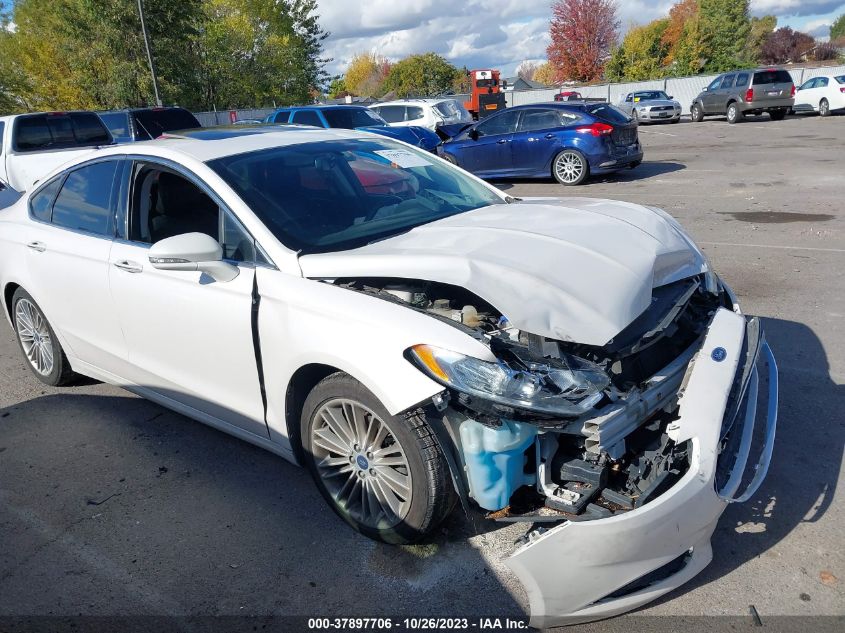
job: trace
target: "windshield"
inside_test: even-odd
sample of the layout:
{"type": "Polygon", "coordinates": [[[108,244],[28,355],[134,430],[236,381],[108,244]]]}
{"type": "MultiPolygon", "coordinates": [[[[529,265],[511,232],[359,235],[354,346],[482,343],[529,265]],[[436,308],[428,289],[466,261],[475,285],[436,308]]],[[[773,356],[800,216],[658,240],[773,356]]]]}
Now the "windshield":
{"type": "Polygon", "coordinates": [[[634,94],[635,101],[640,100],[640,101],[659,100],[668,100],[669,98],[665,92],[661,91],[648,91],[646,92],[639,92],[634,94]]]}
{"type": "Polygon", "coordinates": [[[387,122],[374,112],[366,108],[339,108],[337,109],[326,109],[322,111],[330,127],[335,128],[354,129],[359,127],[374,126],[385,126],[387,122]]]}
{"type": "Polygon", "coordinates": [[[346,250],[408,231],[417,226],[492,204],[501,204],[505,201],[491,189],[426,153],[386,139],[345,139],[292,145],[230,156],[208,162],[209,166],[227,182],[278,239],[289,248],[306,253],[346,250]]]}

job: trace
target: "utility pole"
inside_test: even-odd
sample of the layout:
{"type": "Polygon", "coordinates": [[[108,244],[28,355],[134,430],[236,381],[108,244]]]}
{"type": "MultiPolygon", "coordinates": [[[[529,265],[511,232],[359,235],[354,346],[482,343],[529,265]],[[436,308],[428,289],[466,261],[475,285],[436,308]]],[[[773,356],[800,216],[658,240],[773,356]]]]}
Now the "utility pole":
{"type": "Polygon", "coordinates": [[[143,0],[137,0],[142,32],[152,80],[156,105],[160,107],[162,104],[159,94],[158,83],[149,41],[149,37],[146,26],[144,17],[143,0]]]}

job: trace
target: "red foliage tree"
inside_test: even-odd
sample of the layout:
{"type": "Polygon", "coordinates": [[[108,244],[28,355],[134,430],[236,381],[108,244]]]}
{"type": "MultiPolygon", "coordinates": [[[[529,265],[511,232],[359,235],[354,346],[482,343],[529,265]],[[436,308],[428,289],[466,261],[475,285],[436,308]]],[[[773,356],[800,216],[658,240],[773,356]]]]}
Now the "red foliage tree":
{"type": "Polygon", "coordinates": [[[615,0],[556,0],[553,6],[553,16],[550,29],[551,43],[547,49],[548,60],[556,70],[558,80],[592,81],[601,78],[612,47],[618,39],[620,22],[617,16],[615,0]]]}
{"type": "Polygon", "coordinates": [[[807,34],[794,30],[789,27],[782,27],[769,34],[763,43],[761,50],[761,61],[765,64],[778,64],[790,62],[799,62],[815,45],[815,40],[807,34]]]}

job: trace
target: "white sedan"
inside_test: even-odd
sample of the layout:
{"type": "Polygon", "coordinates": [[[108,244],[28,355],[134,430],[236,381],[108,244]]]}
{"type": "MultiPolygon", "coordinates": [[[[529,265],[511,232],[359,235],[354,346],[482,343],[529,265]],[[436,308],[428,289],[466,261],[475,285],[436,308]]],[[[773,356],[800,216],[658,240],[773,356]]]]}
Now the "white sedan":
{"type": "Polygon", "coordinates": [[[231,128],[97,150],[50,175],[0,214],[0,297],[27,364],[38,379],[50,385],[70,384],[78,374],[113,383],[306,466],[329,505],[352,527],[375,539],[402,544],[425,537],[459,501],[468,510],[489,512],[488,518],[534,526],[506,562],[527,588],[534,626],[603,617],[635,608],[679,586],[709,564],[711,535],[728,502],[748,500],[765,476],[774,440],[777,385],[775,364],[756,319],[745,317],[695,244],[669,215],[656,208],[598,199],[515,199],[431,154],[380,136],[344,130],[231,128]],[[756,417],[758,397],[768,403],[756,417]]]}
{"type": "Polygon", "coordinates": [[[794,113],[803,113],[818,112],[820,116],[824,117],[835,111],[845,110],[845,75],[833,76],[829,74],[812,78],[803,83],[796,91],[793,109],[794,113]]]}

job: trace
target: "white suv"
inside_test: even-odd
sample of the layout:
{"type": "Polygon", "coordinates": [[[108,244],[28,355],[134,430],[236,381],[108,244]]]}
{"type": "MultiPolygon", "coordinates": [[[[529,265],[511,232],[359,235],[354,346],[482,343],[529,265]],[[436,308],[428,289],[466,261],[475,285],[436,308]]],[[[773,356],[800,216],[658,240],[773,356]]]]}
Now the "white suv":
{"type": "Polygon", "coordinates": [[[394,101],[375,104],[370,107],[386,120],[390,126],[422,126],[433,130],[442,125],[464,123],[472,123],[472,117],[459,100],[452,98],[441,98],[439,99],[414,99],[394,101]]]}

